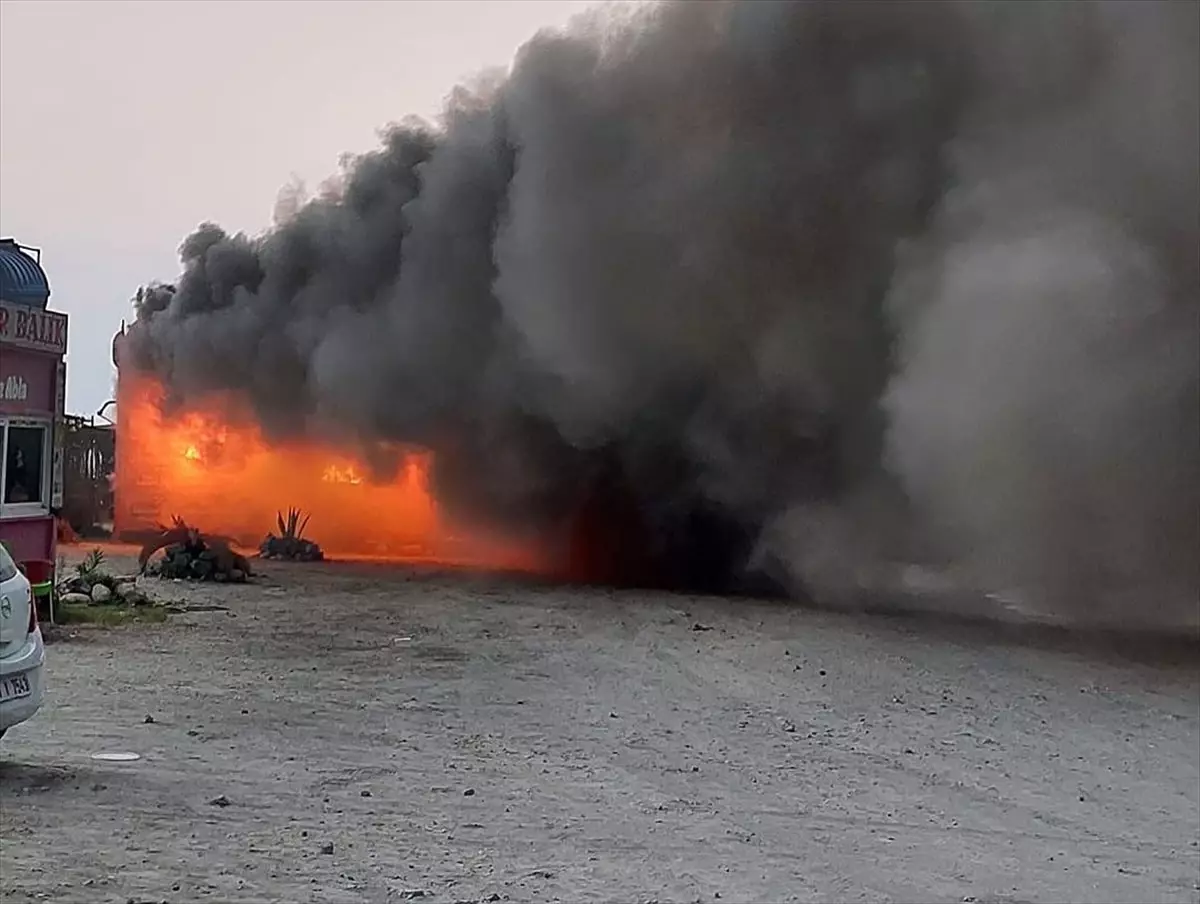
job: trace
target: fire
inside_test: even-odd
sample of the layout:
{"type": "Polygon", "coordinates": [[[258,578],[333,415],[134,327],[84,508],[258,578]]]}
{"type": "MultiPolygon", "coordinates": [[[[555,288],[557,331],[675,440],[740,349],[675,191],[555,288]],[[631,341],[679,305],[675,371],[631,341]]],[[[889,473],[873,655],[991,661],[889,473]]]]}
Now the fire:
{"type": "Polygon", "coordinates": [[[538,569],[537,557],[529,550],[494,540],[446,521],[429,489],[430,455],[423,452],[396,453],[397,467],[385,479],[343,452],[313,443],[271,444],[256,428],[224,415],[231,408],[220,405],[167,418],[159,411],[160,388],[152,382],[123,372],[119,379],[117,458],[115,485],[116,533],[128,536],[169,522],[175,514],[205,531],[234,538],[252,548],[275,529],[276,513],[295,505],[311,515],[306,535],[320,544],[328,555],[355,558],[424,559],[499,567],[538,569]]]}
{"type": "Polygon", "coordinates": [[[355,485],[360,485],[363,481],[353,467],[349,467],[341,468],[334,464],[325,467],[321,478],[324,482],[331,483],[341,483],[355,485]]]}

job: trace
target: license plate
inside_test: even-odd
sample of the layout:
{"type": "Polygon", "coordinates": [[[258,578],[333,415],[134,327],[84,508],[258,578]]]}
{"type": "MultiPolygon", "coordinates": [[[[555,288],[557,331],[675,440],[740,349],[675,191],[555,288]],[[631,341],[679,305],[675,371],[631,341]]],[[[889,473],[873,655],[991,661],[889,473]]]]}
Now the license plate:
{"type": "Polygon", "coordinates": [[[16,675],[0,679],[0,703],[22,698],[29,696],[32,691],[28,677],[24,675],[16,675]]]}

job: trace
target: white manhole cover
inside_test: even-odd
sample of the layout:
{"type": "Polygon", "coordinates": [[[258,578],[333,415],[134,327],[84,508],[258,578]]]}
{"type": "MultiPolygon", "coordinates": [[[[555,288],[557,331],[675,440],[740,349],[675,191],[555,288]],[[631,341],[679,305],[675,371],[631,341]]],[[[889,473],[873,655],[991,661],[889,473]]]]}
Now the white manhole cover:
{"type": "Polygon", "coordinates": [[[91,759],[96,760],[110,762],[128,762],[135,761],[140,759],[140,754],[129,752],[100,752],[92,754],[91,759]]]}

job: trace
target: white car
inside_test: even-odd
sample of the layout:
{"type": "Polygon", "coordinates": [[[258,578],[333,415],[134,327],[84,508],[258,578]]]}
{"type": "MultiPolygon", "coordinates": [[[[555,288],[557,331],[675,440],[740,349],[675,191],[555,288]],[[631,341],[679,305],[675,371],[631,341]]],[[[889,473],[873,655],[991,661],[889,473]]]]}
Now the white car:
{"type": "Polygon", "coordinates": [[[0,737],[11,727],[32,717],[40,708],[43,698],[43,671],[45,651],[29,581],[20,571],[4,546],[0,543],[0,737]]]}

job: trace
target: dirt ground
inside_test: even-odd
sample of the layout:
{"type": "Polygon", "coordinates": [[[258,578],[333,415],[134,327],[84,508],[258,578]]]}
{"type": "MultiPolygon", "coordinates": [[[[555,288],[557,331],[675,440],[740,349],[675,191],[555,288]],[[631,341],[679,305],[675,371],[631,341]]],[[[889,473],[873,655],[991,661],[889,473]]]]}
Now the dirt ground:
{"type": "Polygon", "coordinates": [[[146,582],[156,593],[198,608],[158,625],[76,630],[50,647],[48,701],[40,716],[10,732],[0,747],[0,900],[71,902],[717,901],[1028,902],[1200,902],[1200,690],[1194,650],[1118,656],[1087,644],[1014,630],[808,610],[779,604],[542,587],[478,575],[366,565],[266,566],[260,582],[243,587],[146,582]],[[95,761],[92,753],[139,753],[130,764],[95,761]]]}

